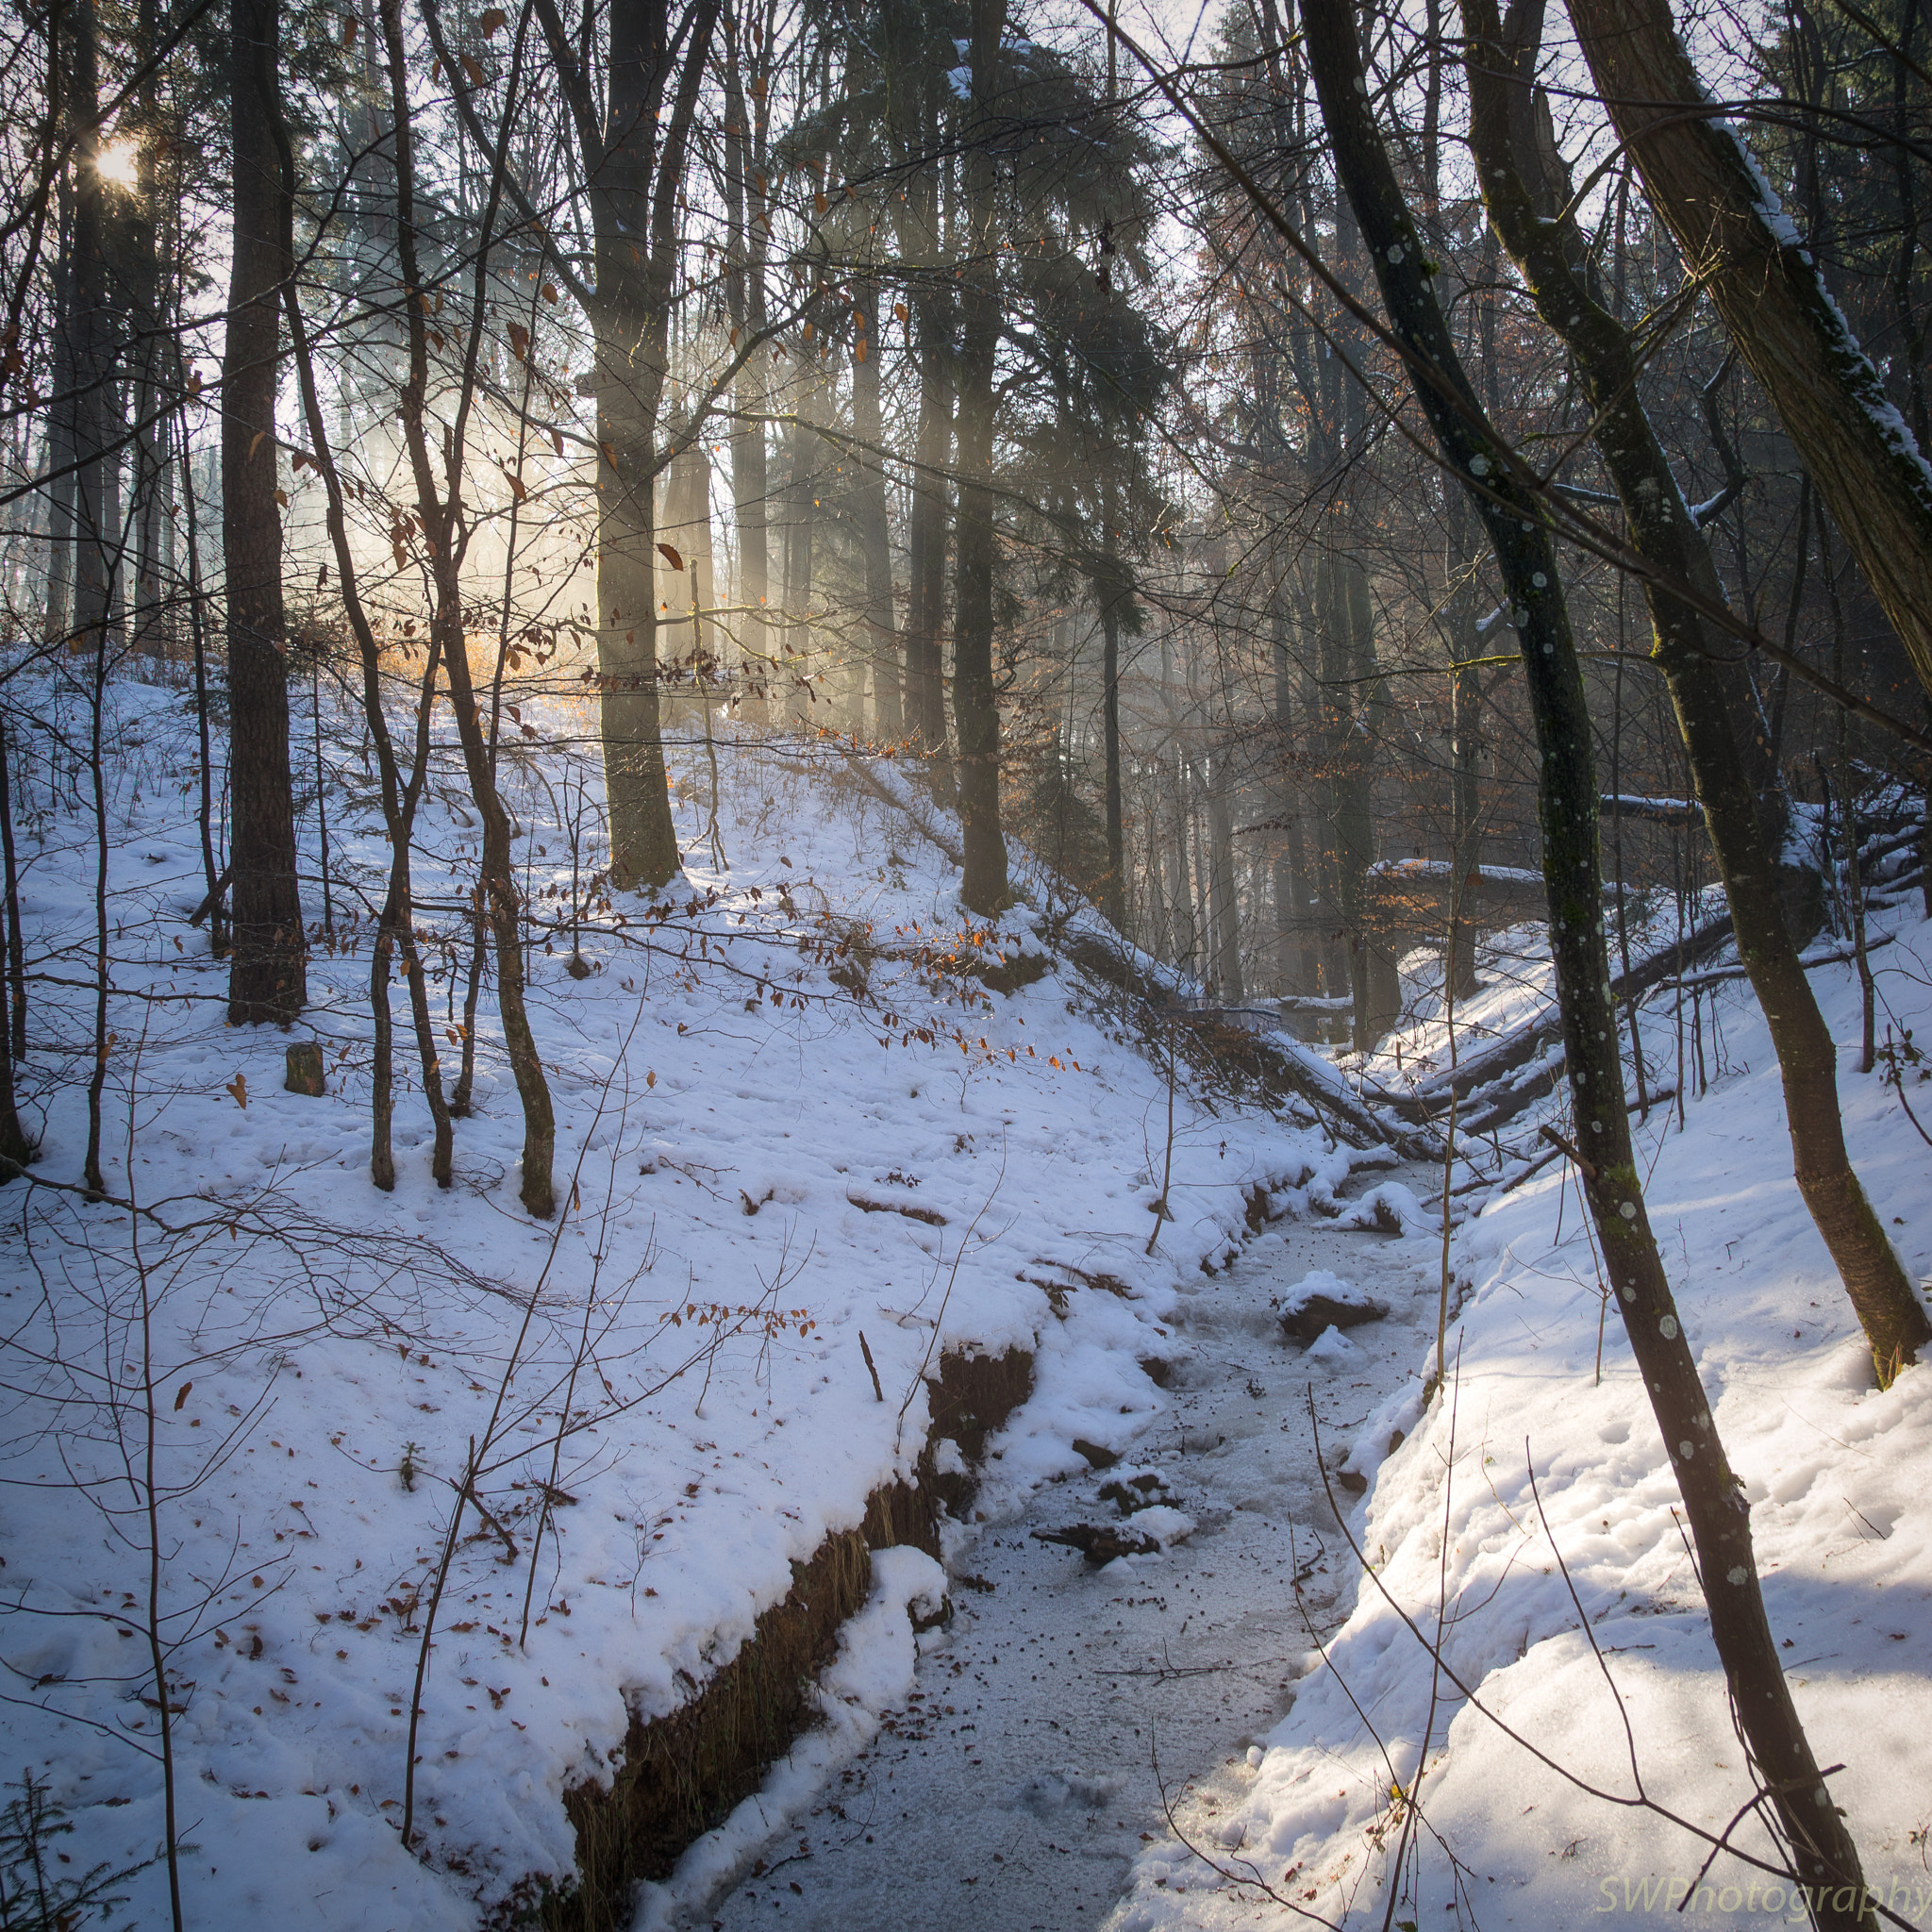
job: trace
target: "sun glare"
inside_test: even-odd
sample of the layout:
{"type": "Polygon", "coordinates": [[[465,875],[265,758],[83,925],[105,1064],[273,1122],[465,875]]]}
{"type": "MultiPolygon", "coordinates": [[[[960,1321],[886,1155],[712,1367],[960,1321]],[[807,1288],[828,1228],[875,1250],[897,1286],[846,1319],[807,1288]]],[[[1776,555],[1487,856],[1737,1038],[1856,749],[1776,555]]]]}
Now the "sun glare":
{"type": "Polygon", "coordinates": [[[139,144],[131,139],[123,139],[107,145],[100,151],[96,163],[97,171],[104,179],[118,187],[131,191],[138,185],[139,144]]]}

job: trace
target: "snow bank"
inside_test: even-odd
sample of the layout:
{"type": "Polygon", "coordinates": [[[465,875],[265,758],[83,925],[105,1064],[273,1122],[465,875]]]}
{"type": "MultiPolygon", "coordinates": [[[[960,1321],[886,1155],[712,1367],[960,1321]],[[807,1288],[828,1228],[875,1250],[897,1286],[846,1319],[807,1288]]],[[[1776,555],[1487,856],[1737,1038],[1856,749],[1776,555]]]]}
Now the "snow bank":
{"type": "MultiPolygon", "coordinates": [[[[910,1474],[927,1434],[927,1377],[947,1349],[1032,1350],[1037,1392],[990,1451],[988,1504],[1077,1465],[1075,1437],[1124,1449],[1165,1407],[1139,1363],[1163,1355],[1174,1282],[1240,1244],[1255,1190],[1283,1205],[1337,1185],[1349,1164],[1322,1133],[1180,1095],[1160,1242],[1144,1255],[1166,1155],[1168,1084],[1060,974],[993,995],[972,969],[1040,944],[1026,908],[993,927],[964,913],[944,852],[832,752],[724,734],[717,828],[729,871],[712,859],[710,783],[700,746],[673,758],[686,874],[653,905],[586,889],[600,866],[590,708],[556,698],[523,705],[534,746],[505,768],[536,919],[529,1000],[558,1112],[558,1220],[536,1225],[517,1207],[521,1117],[487,993],[479,1023],[475,1115],[458,1124],[455,1187],[430,1183],[426,1112],[399,1037],[396,1191],[369,1184],[368,924],[389,865],[350,723],[324,716],[337,929],[318,937],[301,1037],[325,1046],[326,1096],[283,1091],[283,1034],[225,1025],[225,973],[185,920],[203,895],[192,808],[192,723],[177,692],[120,685],[108,729],[113,958],[107,1178],[186,1234],[146,1224],[162,1550],[160,1601],[194,1924],[455,1927],[574,1868],[564,1790],[614,1774],[630,1721],[673,1711],[734,1655],[827,1535],[855,1527],[873,1490],[910,1474]],[[417,1859],[398,1844],[410,1699],[431,1583],[470,1442],[495,1443],[438,1614],[416,1735],[417,1859]]],[[[42,1768],[76,1822],[76,1858],[145,1858],[160,1832],[141,1513],[127,1514],[125,1446],[139,1457],[141,1410],[102,1395],[142,1374],[126,1214],[50,1189],[7,1191],[2,1295],[16,1357],[0,1517],[8,1565],[8,1763],[42,1768]]],[[[15,771],[37,1044],[21,1075],[49,1183],[79,1176],[92,995],[72,964],[92,945],[92,822],[36,757],[15,771]]],[[[910,1669],[906,1607],[932,1574],[889,1552],[871,1605],[826,1684],[826,1732],[774,1776],[807,1778],[910,1669]]],[[[475,837],[436,783],[425,798],[419,874],[432,1008],[453,1065],[470,944],[459,894],[475,837]]],[[[165,1916],[155,1867],[131,1886],[142,1923],[165,1916]]],[[[302,818],[306,870],[320,867],[313,804],[302,818]]]]}
{"type": "MultiPolygon", "coordinates": [[[[1353,1615],[1301,1672],[1292,1707],[1210,1811],[1181,1807],[1181,1839],[1149,1846],[1109,1932],[1168,1932],[1251,1924],[1262,1885],[1299,1912],[1354,1927],[1385,1924],[1390,1860],[1404,1834],[1406,1793],[1423,1770],[1395,1920],[1567,1927],[1669,1910],[1686,1896],[1707,1845],[1630,1801],[1639,1791],[1705,1832],[1722,1834],[1752,1792],[1677,1515],[1677,1491],[1613,1310],[1607,1320],[1574,1185],[1559,1163],[1497,1201],[1457,1233],[1450,1390],[1424,1413],[1412,1384],[1363,1424],[1341,1468],[1376,1477],[1348,1525],[1367,1565],[1353,1615]]],[[[1859,1844],[1869,1883],[1915,1924],[1932,1903],[1923,1855],[1932,1692],[1924,1659],[1932,1630],[1932,1367],[1914,1368],[1880,1394],[1857,1324],[1791,1180],[1774,1059],[1757,1010],[1740,989],[1723,997],[1721,1076],[1677,1131],[1674,1111],[1659,1109],[1638,1137],[1651,1214],[1731,1459],[1747,1486],[1767,1604],[1802,1716],[1859,1844]]],[[[1878,1077],[1859,1077],[1848,1051],[1840,1080],[1855,1164],[1916,1280],[1932,1271],[1932,1157],[1878,1077]]],[[[1888,1013],[1900,1027],[1932,1021],[1932,924],[1905,921],[1877,968],[1888,1013]]],[[[1721,1853],[1706,1876],[1697,1923],[1782,1923],[1790,1903],[1741,1858],[1721,1853]]],[[[1849,970],[1813,974],[1836,1038],[1856,1042],[1858,1001],[1849,970]]],[[[1740,1851],[1775,1862],[1762,1827],[1746,1816],[1734,1833],[1740,1851]]]]}

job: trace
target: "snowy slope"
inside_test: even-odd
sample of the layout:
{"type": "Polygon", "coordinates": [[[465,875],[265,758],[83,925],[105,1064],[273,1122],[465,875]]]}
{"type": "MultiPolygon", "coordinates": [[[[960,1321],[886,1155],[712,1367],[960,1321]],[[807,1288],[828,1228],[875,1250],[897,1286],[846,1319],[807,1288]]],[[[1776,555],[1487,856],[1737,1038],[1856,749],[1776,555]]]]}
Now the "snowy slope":
{"type": "MultiPolygon", "coordinates": [[[[368,929],[387,863],[353,726],[324,718],[337,932],[314,954],[306,1036],[324,1042],[330,1091],[320,1100],[282,1091],[284,1036],[224,1024],[225,974],[185,918],[201,897],[191,723],[179,692],[122,685],[108,724],[110,1028],[104,1115],[106,1182],[140,1217],[41,1185],[0,1193],[9,1355],[0,1538],[8,1587],[7,1762],[43,1774],[76,1823],[76,1858],[146,1858],[163,1829],[146,1618],[153,1546],[156,1625],[167,1649],[188,1922],[312,1927],[469,1926],[513,1890],[571,1872],[565,1787],[609,1774],[629,1714],[669,1711],[735,1650],[828,1531],[853,1527],[873,1487],[908,1471],[925,1435],[924,1371],[945,1348],[1037,1348],[1037,1395],[994,1451],[1009,1490],[1080,1466],[1073,1437],[1124,1448],[1164,1407],[1136,1358],[1158,1354],[1174,1282],[1241,1241],[1249,1190],[1331,1191],[1348,1166],[1319,1133],[1179,1095],[1170,1208],[1157,1254],[1144,1256],[1166,1142],[1167,1084],[1067,974],[991,996],[957,963],[1039,946],[1045,883],[992,934],[964,918],[946,858],[824,748],[723,735],[717,842],[702,743],[675,759],[689,871],[656,919],[635,899],[579,919],[586,979],[568,974],[573,822],[580,883],[599,864],[588,712],[563,699],[522,708],[537,738],[507,780],[539,909],[558,929],[532,956],[532,1015],[557,1105],[559,1220],[534,1224],[516,1205],[521,1121],[486,991],[475,1118],[458,1124],[456,1187],[437,1191],[398,984],[398,1188],[384,1196],[368,1181],[368,929]],[[398,1844],[411,1685],[428,1589],[470,1441],[497,1443],[441,1604],[416,1744],[421,1862],[398,1844]]],[[[51,732],[85,729],[71,695],[46,694],[50,732],[16,771],[34,1006],[23,1098],[44,1132],[37,1182],[78,1180],[92,1050],[94,833],[86,773],[51,732]]],[[[451,909],[475,837],[458,782],[437,784],[425,808],[418,881],[439,1024],[460,1019],[467,932],[451,909]]],[[[905,1606],[931,1578],[914,1562],[883,1564],[878,1657],[843,1667],[858,1707],[883,1707],[911,1670],[905,1606]]],[[[159,1866],[126,1886],[140,1924],[166,1919],[159,1866]]],[[[320,855],[312,800],[301,818],[307,867],[320,855]]]]}
{"type": "MultiPolygon", "coordinates": [[[[1707,1847],[1636,1797],[1720,1835],[1750,1795],[1666,1461],[1613,1310],[1598,1345],[1604,1302],[1575,1186],[1560,1163],[1492,1203],[1455,1237],[1460,1318],[1451,1328],[1452,1391],[1421,1420],[1416,1403],[1391,1405],[1382,1431],[1407,1430],[1350,1522],[1372,1570],[1344,1628],[1304,1664],[1294,1706],[1253,1763],[1180,1810],[1181,1840],[1150,1846],[1113,1932],[1271,1923],[1282,1914],[1260,1890],[1330,1924],[1384,1925],[1391,1857],[1405,1846],[1395,1923],[1580,1927],[1606,1913],[1663,1917],[1689,1894],[1707,1847]],[[1410,1831],[1392,1789],[1410,1789],[1424,1765],[1410,1831]],[[1436,1671],[1426,1641],[1437,1639],[1458,1685],[1436,1671]]],[[[1749,991],[1732,981],[1720,1007],[1719,1076],[1679,1130],[1674,1109],[1657,1109],[1639,1136],[1651,1214],[1731,1459],[1747,1484],[1770,1618],[1788,1655],[1799,1709],[1860,1847],[1869,1885],[1912,1924],[1932,1910],[1924,1774],[1932,1760],[1932,1368],[1919,1366],[1879,1394],[1858,1330],[1791,1181],[1774,1057],[1749,991]]],[[[1840,1079],[1854,1162],[1916,1281],[1932,1281],[1932,1153],[1878,1076],[1855,1073],[1859,1008],[1849,967],[1812,975],[1844,1057],[1840,1079]]],[[[1874,956],[1885,1021],[1925,1033],[1932,1015],[1932,925],[1900,912],[1893,943],[1874,956]]],[[[1773,1879],[1721,1853],[1691,1900],[1698,1923],[1741,1925],[1805,1918],[1773,1879]]],[[[1761,1826],[1744,1819],[1734,1840],[1748,1854],[1774,1857],[1761,1826]]],[[[1932,1090],[1907,1076],[1917,1114],[1932,1118],[1932,1090]]]]}

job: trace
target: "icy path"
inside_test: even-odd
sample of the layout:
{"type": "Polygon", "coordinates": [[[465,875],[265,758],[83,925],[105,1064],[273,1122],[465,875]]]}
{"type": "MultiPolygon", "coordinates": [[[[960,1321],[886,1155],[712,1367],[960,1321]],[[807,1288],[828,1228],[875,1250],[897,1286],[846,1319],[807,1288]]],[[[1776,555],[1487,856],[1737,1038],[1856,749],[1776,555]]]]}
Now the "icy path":
{"type": "Polygon", "coordinates": [[[1191,1782],[1191,1820],[1216,1808],[1215,1786],[1247,1779],[1245,1748],[1284,1712],[1311,1639],[1291,1584],[1304,1572],[1303,1603],[1323,1637],[1346,1608],[1352,1570],[1316,1472],[1303,1392],[1312,1384],[1330,1462],[1354,1440],[1352,1430],[1421,1363],[1433,1329],[1435,1274],[1427,1245],[1315,1223],[1284,1223],[1257,1241],[1228,1273],[1186,1291],[1175,1329],[1191,1350],[1175,1366],[1168,1412],[1116,1470],[1045,1487],[1021,1515],[989,1524],[952,1558],[954,1624],[925,1638],[913,1698],[872,1749],[834,1776],[817,1807],[763,1847],[765,1867],[693,1923],[739,1932],[775,1924],[837,1932],[1081,1932],[1107,1918],[1144,1837],[1168,1835],[1160,1793],[1191,1782]],[[1032,1530],[1115,1520],[1096,1492],[1110,1480],[1153,1472],[1199,1529],[1171,1551],[1093,1571],[1074,1549],[1034,1541],[1032,1530]],[[1389,1319],[1353,1330],[1351,1352],[1327,1362],[1283,1340],[1269,1301],[1314,1268],[1330,1270],[1391,1304],[1389,1319]],[[961,1583],[968,1574],[994,1586],[989,1593],[961,1583]]]}

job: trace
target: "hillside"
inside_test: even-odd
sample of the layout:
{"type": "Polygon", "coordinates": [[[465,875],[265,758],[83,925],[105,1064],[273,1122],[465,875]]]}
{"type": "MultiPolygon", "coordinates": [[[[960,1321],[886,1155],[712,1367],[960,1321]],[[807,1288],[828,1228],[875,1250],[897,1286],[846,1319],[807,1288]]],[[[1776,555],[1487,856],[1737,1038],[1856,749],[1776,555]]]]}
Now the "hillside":
{"type": "MultiPolygon", "coordinates": [[[[138,1924],[166,1912],[152,1641],[164,1650],[189,1920],[323,1928],[570,1923],[580,1864],[609,1910],[643,1877],[652,1923],[682,1923],[770,1858],[769,1838],[892,1739],[969,1659],[1007,1727],[1038,1695],[996,1675],[1055,1622],[1090,1645],[1104,1604],[1161,1599],[1095,1666],[1126,1676],[1179,1639],[1163,1592],[1187,1587],[1243,1671],[1159,1764],[1173,1818],[1125,1731],[1038,1775],[1092,1778],[1109,1820],[1074,1922],[1139,1931],[1319,1918],[1380,1924],[1385,1864],[1399,1849],[1425,1923],[1566,1924],[1690,1877],[1703,1850],[1675,1817],[1763,1855],[1710,1647],[1660,1445],[1601,1292],[1569,1170],[1473,1139],[1456,1167],[1450,1390],[1428,1409],[1441,1172],[1335,1140],[1307,1108],[1259,1106],[1181,1023],[1073,962],[1108,946],[1147,991],[1162,980],[1017,851],[1024,899],[994,927],[961,914],[947,827],[892,760],[733,730],[677,758],[685,878],[652,905],[597,888],[596,777],[568,700],[539,701],[509,788],[546,936],[531,949],[532,1015],[556,1101],[563,1213],[537,1224],[517,1205],[519,1118],[487,994],[452,1188],[432,1185],[422,1095],[402,1083],[393,1193],[368,1180],[368,909],[387,865],[351,724],[324,712],[333,930],[319,933],[301,1032],[230,1029],[202,933],[192,715],[174,690],[112,689],[105,1203],[81,1199],[97,854],[73,771],[44,753],[15,771],[34,1004],[22,1101],[42,1125],[41,1162],[6,1194],[9,1748],[72,1818],[74,1867],[146,1865],[120,1886],[138,1924]],[[1140,1472],[1145,1540],[1080,1591],[1078,1557],[1031,1539],[1140,1472]],[[1390,1316],[1349,1338],[1284,1341],[1271,1305],[1316,1267],[1343,1269],[1390,1316]],[[321,1042],[327,1092],[285,1091],[285,1048],[321,1042]],[[681,1849],[746,1794],[798,1725],[814,1726],[718,1836],[681,1849]],[[691,1767],[728,1744],[753,1766],[706,1784],[691,1767]]],[[[1721,1425],[1749,1483],[1773,1621],[1873,1874],[1924,1881],[1915,1743],[1932,1719],[1923,1652],[1932,1433],[1923,1369],[1882,1394],[1788,1175],[1773,1059],[1746,991],[1724,981],[1708,1092],[1644,1125],[1652,1209],[1721,1425]]],[[[1880,1079],[1845,1076],[1854,1156],[1918,1280],[1932,1269],[1926,1149],[1880,1079]]],[[[458,1056],[468,930],[429,881],[458,871],[475,828],[433,791],[421,833],[432,1000],[458,1056]]],[[[1899,1032],[1932,1013],[1932,929],[1900,909],[1877,964],[1899,1032]]],[[[774,1887],[758,1918],[847,1924],[855,1887],[892,1900],[888,1844],[841,1867],[841,1893],[774,1887]]],[[[1520,932],[1486,957],[1493,1032],[1531,1012],[1541,982],[1520,932]]],[[[1350,1078],[1391,1087],[1442,1058],[1441,1019],[1422,1019],[1350,1078]]],[[[1857,1025],[1849,968],[1815,974],[1839,1036],[1857,1025]]],[[[1014,1924],[990,1889],[959,1923],[1014,1924]]],[[[992,1835],[950,1848],[991,1878],[992,1835]]],[[[322,869],[311,797],[304,866],[322,869]]],[[[1712,1884],[1751,1882],[1721,1854],[1712,1884]]]]}

